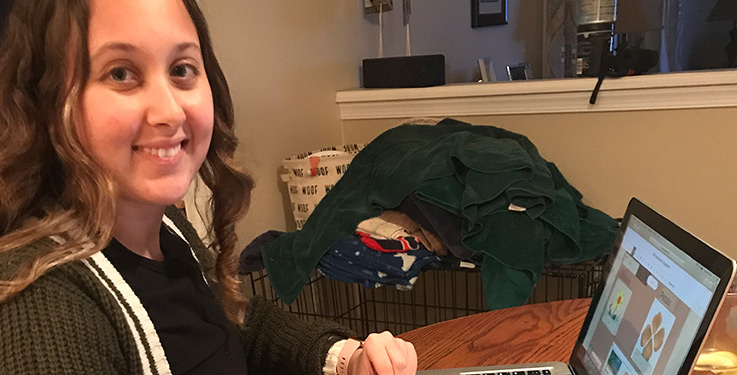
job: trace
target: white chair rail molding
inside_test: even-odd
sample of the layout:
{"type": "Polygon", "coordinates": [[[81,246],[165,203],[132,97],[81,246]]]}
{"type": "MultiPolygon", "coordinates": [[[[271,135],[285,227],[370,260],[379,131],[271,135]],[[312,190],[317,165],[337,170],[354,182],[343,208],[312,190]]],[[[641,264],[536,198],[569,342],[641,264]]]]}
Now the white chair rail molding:
{"type": "Polygon", "coordinates": [[[469,116],[622,111],[669,109],[709,108],[737,107],[737,70],[670,73],[604,79],[595,104],[590,104],[589,99],[596,83],[596,78],[571,78],[561,79],[458,84],[421,88],[381,89],[361,89],[338,91],[336,97],[342,120],[357,120],[444,116],[469,116]]]}

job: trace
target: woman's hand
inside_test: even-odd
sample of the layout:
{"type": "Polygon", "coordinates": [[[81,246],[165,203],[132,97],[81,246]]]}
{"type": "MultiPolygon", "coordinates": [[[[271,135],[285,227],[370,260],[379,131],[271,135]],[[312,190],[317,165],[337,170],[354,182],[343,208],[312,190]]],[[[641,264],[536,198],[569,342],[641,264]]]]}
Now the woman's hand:
{"type": "Polygon", "coordinates": [[[414,346],[410,343],[395,337],[388,331],[371,334],[364,341],[363,348],[359,349],[352,355],[348,365],[348,375],[414,375],[417,369],[417,356],[414,346]]]}

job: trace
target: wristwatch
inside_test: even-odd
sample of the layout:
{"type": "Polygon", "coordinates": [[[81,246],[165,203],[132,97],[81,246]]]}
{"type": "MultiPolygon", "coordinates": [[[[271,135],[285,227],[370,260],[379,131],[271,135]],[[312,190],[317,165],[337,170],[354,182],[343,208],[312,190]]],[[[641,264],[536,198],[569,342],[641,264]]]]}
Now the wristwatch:
{"type": "Polygon", "coordinates": [[[355,351],[362,347],[363,342],[355,339],[349,338],[344,344],[338,356],[337,371],[337,375],[348,375],[348,363],[355,351]]]}

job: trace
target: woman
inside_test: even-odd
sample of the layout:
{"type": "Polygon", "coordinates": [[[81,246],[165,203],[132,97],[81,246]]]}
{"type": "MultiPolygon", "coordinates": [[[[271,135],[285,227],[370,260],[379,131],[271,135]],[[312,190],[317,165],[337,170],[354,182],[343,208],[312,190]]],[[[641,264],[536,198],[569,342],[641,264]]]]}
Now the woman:
{"type": "Polygon", "coordinates": [[[234,223],[246,213],[253,180],[233,166],[232,157],[237,141],[233,132],[233,110],[225,78],[215,59],[203,17],[194,0],[16,0],[5,27],[0,58],[0,261],[0,374],[245,374],[247,369],[260,374],[414,374],[417,358],[412,345],[385,333],[369,335],[362,347],[345,328],[328,322],[303,322],[288,315],[262,299],[245,300],[238,287],[234,223]],[[213,192],[213,242],[207,249],[180,213],[170,205],[180,201],[197,172],[213,192]]]}

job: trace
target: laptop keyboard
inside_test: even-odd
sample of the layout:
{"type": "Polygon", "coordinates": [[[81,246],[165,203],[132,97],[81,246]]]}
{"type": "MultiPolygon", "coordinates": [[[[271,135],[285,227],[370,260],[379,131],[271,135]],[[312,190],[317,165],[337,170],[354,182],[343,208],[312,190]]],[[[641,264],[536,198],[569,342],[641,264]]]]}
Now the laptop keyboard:
{"type": "Polygon", "coordinates": [[[550,375],[551,371],[548,369],[544,369],[542,370],[534,370],[512,371],[497,371],[474,374],[475,375],[550,375]]]}

